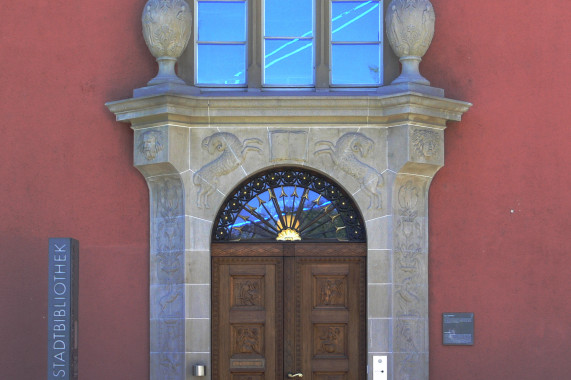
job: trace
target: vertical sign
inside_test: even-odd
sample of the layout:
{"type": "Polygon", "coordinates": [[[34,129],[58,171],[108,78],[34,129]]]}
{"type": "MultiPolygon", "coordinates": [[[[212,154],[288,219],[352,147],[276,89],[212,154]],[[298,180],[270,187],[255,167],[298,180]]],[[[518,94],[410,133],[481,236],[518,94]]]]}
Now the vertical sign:
{"type": "Polygon", "coordinates": [[[69,238],[49,238],[49,278],[48,301],[48,359],[47,380],[73,380],[77,379],[77,362],[78,358],[77,345],[78,311],[78,285],[79,263],[79,241],[69,238]]]}

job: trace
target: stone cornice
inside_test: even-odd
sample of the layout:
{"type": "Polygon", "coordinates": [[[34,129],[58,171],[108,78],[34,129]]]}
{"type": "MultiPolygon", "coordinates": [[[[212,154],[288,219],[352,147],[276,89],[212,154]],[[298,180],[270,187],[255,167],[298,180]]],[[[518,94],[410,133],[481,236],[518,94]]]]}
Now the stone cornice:
{"type": "Polygon", "coordinates": [[[226,93],[191,95],[167,93],[110,102],[105,105],[115,114],[118,121],[131,122],[134,128],[138,128],[163,122],[183,123],[187,125],[228,124],[247,124],[251,125],[273,123],[300,124],[373,124],[390,126],[406,121],[418,122],[444,129],[446,121],[459,121],[463,113],[469,109],[470,103],[412,91],[405,91],[391,94],[350,95],[337,93],[320,94],[316,93],[289,95],[270,93],[261,93],[253,96],[249,93],[231,94],[226,93]]]}

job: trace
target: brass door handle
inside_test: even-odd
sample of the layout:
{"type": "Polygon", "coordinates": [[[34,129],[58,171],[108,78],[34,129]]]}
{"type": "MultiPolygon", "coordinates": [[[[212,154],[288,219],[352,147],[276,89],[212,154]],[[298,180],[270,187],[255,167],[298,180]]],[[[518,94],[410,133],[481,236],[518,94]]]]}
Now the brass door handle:
{"type": "Polygon", "coordinates": [[[303,376],[303,374],[301,373],[291,374],[293,373],[288,373],[288,378],[298,378],[296,377],[302,378],[303,376]]]}

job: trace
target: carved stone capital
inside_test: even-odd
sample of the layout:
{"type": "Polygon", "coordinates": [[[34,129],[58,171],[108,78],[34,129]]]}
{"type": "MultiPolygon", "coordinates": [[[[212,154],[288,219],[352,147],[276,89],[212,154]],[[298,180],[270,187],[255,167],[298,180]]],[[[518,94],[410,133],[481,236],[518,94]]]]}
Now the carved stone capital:
{"type": "Polygon", "coordinates": [[[436,173],[444,164],[444,128],[436,128],[432,126],[423,125],[419,123],[405,123],[390,128],[388,137],[389,141],[388,145],[389,149],[388,155],[389,169],[397,173],[403,173],[433,177],[436,173]]]}
{"type": "Polygon", "coordinates": [[[134,139],[134,165],[145,177],[149,177],[159,175],[180,173],[188,169],[188,159],[183,158],[188,155],[188,128],[170,124],[148,128],[139,128],[134,124],[133,129],[135,130],[134,139]]]}

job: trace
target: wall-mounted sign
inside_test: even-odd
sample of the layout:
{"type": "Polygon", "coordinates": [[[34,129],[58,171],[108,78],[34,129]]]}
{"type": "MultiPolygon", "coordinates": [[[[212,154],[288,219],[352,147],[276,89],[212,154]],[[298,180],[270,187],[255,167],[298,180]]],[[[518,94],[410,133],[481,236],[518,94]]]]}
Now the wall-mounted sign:
{"type": "Polygon", "coordinates": [[[77,364],[78,292],[79,256],[79,241],[69,238],[49,238],[49,278],[48,301],[48,380],[74,380],[78,378],[77,364]]]}
{"type": "Polygon", "coordinates": [[[474,345],[474,313],[443,313],[443,345],[474,345]]]}

